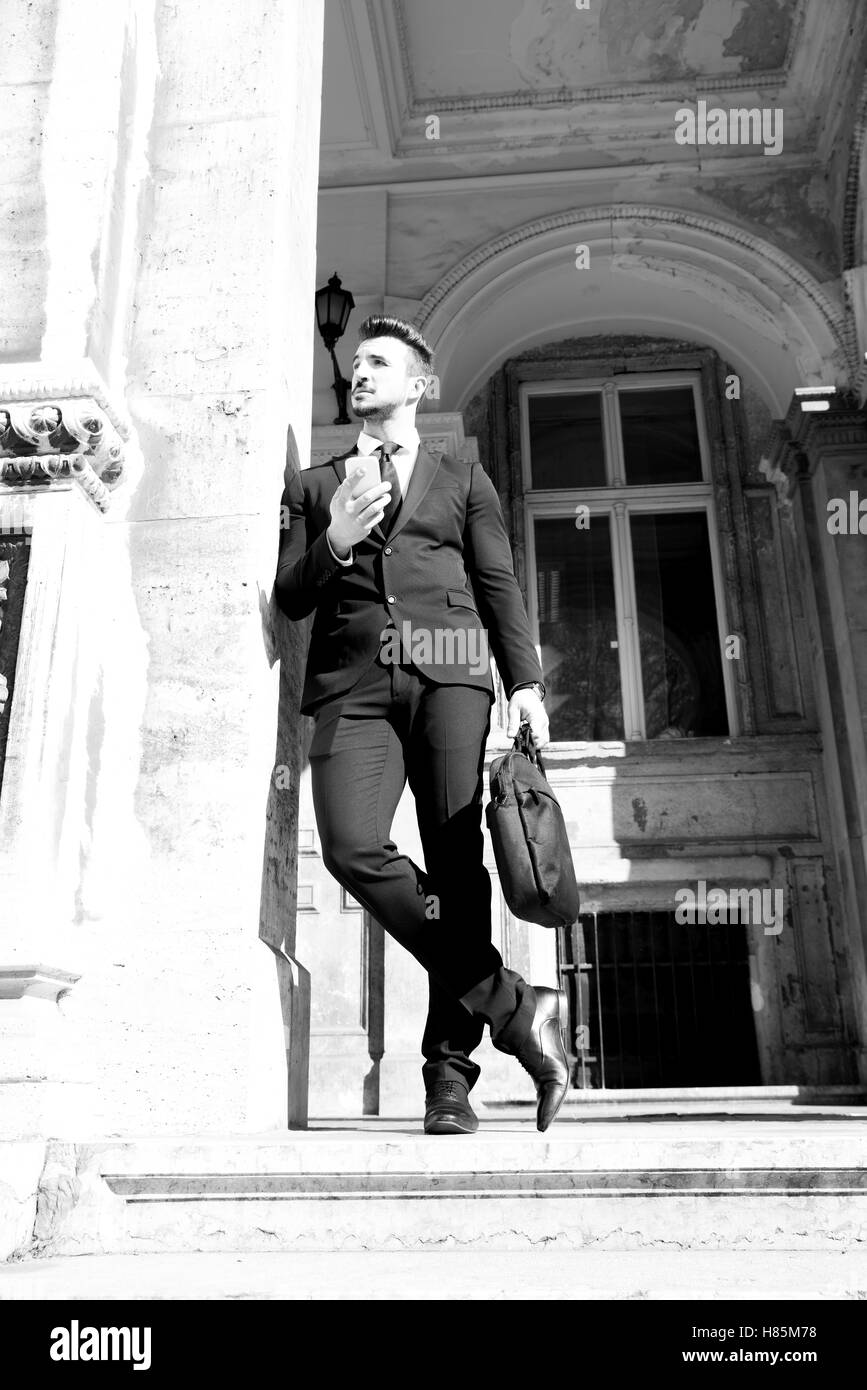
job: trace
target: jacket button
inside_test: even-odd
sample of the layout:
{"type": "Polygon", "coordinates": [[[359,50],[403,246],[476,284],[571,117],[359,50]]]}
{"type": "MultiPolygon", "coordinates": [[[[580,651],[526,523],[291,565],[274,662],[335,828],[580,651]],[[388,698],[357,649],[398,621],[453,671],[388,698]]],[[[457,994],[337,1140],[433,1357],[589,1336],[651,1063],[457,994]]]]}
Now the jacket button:
{"type": "Polygon", "coordinates": [[[392,553],[392,549],[390,546],[386,546],[384,550],[384,554],[389,555],[392,553]]]}
{"type": "Polygon", "coordinates": [[[387,603],[393,603],[397,600],[393,594],[389,594],[387,597],[387,603]]]}

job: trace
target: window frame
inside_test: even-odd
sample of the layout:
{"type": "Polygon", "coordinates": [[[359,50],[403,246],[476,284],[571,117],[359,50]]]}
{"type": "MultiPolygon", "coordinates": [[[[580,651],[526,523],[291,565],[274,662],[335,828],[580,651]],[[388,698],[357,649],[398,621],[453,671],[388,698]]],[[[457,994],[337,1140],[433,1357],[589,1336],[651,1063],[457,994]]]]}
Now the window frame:
{"type": "Polygon", "coordinates": [[[624,742],[647,741],[630,520],[632,514],[703,512],[706,518],[728,731],[718,738],[738,737],[741,731],[733,662],[725,657],[725,638],[732,631],[727,621],[725,596],[726,580],[716,503],[710,443],[699,371],[680,369],[601,376],[557,377],[521,381],[518,392],[524,542],[527,565],[527,610],[535,644],[541,655],[538,606],[535,521],[576,515],[576,504],[589,506],[590,517],[606,515],[609,519],[622,695],[624,742]],[[697,483],[627,485],[618,399],[621,390],[662,390],[687,386],[692,390],[703,479],[697,483]],[[534,395],[602,393],[603,448],[609,485],[588,488],[532,489],[529,402],[534,395]]]}

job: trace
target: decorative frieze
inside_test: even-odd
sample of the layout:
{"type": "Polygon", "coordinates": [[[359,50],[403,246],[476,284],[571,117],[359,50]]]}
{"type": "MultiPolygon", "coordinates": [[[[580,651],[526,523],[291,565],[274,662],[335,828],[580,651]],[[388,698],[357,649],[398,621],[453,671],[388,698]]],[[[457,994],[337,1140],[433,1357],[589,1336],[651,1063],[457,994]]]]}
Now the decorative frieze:
{"type": "Polygon", "coordinates": [[[860,405],[855,391],[836,391],[827,398],[827,410],[818,411],[807,406],[796,396],[787,413],[785,424],[791,438],[810,460],[810,472],[814,471],[818,453],[839,452],[860,454],[867,464],[867,455],[864,451],[867,444],[867,410],[860,405]]]}
{"type": "Polygon", "coordinates": [[[799,482],[813,475],[820,459],[830,453],[850,454],[863,459],[867,471],[867,410],[860,406],[855,392],[829,390],[819,408],[816,401],[794,396],[784,421],[775,421],[770,432],[768,455],[761,461],[761,470],[774,485],[783,511],[789,510],[799,482]]]}
{"type": "Polygon", "coordinates": [[[0,483],[18,488],[23,485],[48,486],[61,479],[75,479],[91,500],[103,511],[108,511],[111,490],[122,479],[125,444],[132,432],[126,415],[112,403],[103,382],[93,368],[84,362],[81,372],[62,376],[38,363],[5,368],[0,379],[0,483]]]}

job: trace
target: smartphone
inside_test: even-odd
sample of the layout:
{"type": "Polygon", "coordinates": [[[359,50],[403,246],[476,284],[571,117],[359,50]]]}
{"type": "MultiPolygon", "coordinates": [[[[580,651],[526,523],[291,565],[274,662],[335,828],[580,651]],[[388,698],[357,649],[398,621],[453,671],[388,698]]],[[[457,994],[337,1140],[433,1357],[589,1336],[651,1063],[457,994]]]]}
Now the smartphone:
{"type": "Polygon", "coordinates": [[[346,460],[347,477],[360,467],[363,469],[363,476],[354,480],[352,486],[352,494],[357,497],[381,481],[379,458],[375,455],[368,455],[346,460]]]}

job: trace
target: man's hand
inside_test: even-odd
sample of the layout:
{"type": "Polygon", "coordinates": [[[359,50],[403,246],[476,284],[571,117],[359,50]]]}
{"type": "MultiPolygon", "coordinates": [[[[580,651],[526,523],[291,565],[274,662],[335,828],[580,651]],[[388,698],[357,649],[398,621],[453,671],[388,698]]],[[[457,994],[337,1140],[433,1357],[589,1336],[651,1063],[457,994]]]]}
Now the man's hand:
{"type": "Polygon", "coordinates": [[[331,523],[327,529],[328,537],[336,553],[341,555],[363,540],[382,519],[391,490],[391,483],[381,481],[357,496],[355,490],[355,480],[363,470],[355,469],[337,488],[330,502],[331,523]]]}
{"type": "Polygon", "coordinates": [[[542,749],[549,740],[549,720],[539,695],[530,686],[515,691],[508,704],[507,737],[515,738],[522,722],[529,721],[533,749],[542,749]]]}

